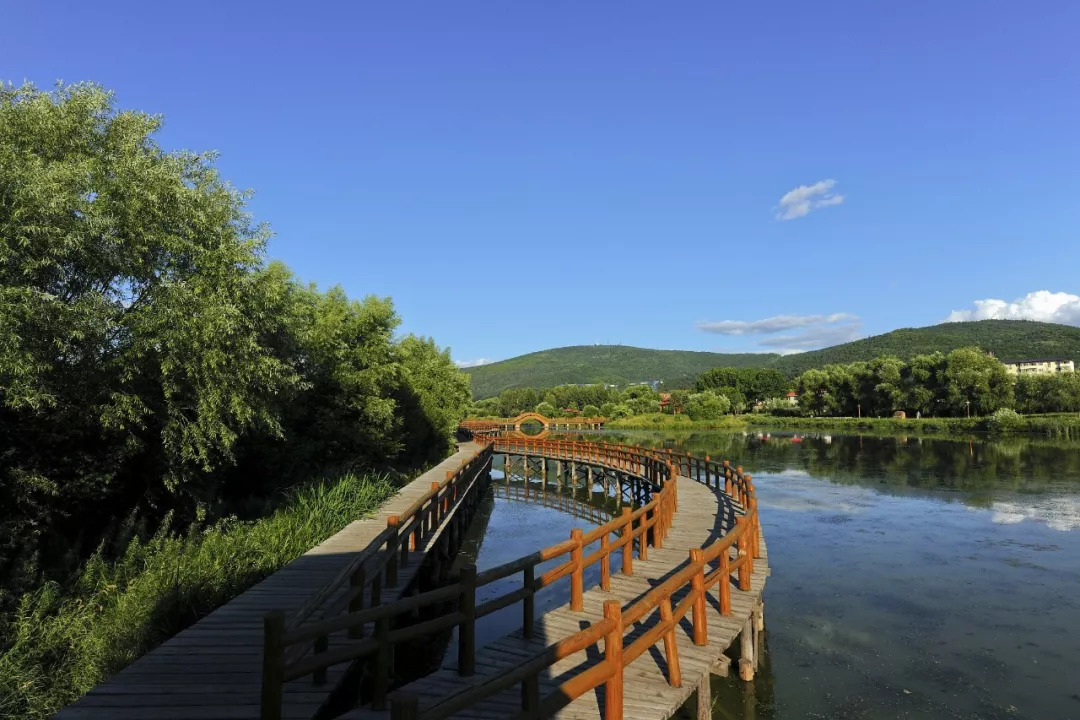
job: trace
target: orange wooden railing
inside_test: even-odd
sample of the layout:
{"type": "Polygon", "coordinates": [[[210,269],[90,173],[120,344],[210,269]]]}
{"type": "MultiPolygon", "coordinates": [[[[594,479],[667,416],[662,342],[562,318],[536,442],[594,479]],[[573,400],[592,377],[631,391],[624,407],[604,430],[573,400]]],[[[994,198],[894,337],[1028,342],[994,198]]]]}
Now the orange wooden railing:
{"type": "MultiPolygon", "coordinates": [[[[623,673],[627,666],[662,639],[670,685],[681,686],[681,673],[675,634],[678,624],[690,614],[695,645],[708,643],[708,616],[705,593],[718,586],[721,615],[731,615],[731,575],[736,573],[738,592],[750,591],[755,558],[760,556],[757,503],[751,476],[725,462],[721,463],[667,451],[669,471],[678,468],[680,473],[718,489],[723,482],[724,491],[742,506],[743,514],[737,518],[735,528],[707,548],[690,548],[687,565],[624,611],[617,600],[605,601],[603,620],[552,645],[523,664],[420,711],[418,695],[399,693],[392,697],[391,720],[441,720],[521,683],[521,713],[515,717],[525,720],[547,717],[601,685],[605,685],[604,720],[623,720],[623,673]],[[539,696],[539,675],[560,660],[598,644],[604,640],[604,659],[572,678],[542,700],[539,696]],[[660,616],[651,629],[624,648],[624,636],[635,626],[656,614],[660,616]],[[674,596],[688,589],[682,600],[673,606],[674,596]]],[[[538,441],[554,445],[558,457],[577,458],[598,452],[587,443],[538,441]]],[[[613,445],[599,451],[605,457],[632,464],[634,455],[640,456],[642,449],[613,445]]],[[[543,447],[537,441],[492,439],[497,451],[530,449],[535,452],[543,447]]],[[[670,488],[678,474],[671,471],[670,488]]]]}
{"type": "MultiPolygon", "coordinates": [[[[265,638],[261,717],[265,720],[280,720],[283,683],[311,675],[315,684],[325,683],[330,666],[374,656],[372,707],[384,709],[395,645],[456,626],[458,631],[459,672],[468,676],[475,670],[475,620],[521,601],[525,636],[532,637],[534,616],[533,599],[537,591],[563,578],[570,577],[570,606],[575,610],[583,609],[584,571],[595,564],[600,566],[600,586],[609,589],[611,553],[621,552],[623,573],[632,574],[634,544],[641,559],[647,559],[649,546],[661,547],[677,508],[676,481],[668,456],[647,449],[609,444],[509,438],[477,432],[476,439],[484,449],[399,516],[390,516],[387,529],[369,546],[368,562],[355,563],[347,578],[349,590],[316,621],[309,621],[310,611],[288,629],[280,612],[268,614],[264,621],[265,638]],[[636,476],[660,490],[651,494],[651,500],[637,509],[623,508],[620,516],[586,533],[575,529],[568,540],[480,573],[472,565],[464,567],[457,579],[446,586],[391,603],[379,604],[381,587],[396,584],[398,564],[407,562],[409,552],[461,498],[466,479],[470,490],[477,477],[475,462],[487,465],[493,452],[528,454],[586,462],[636,476]],[[392,620],[399,615],[457,600],[457,611],[406,627],[391,629],[392,620]],[[521,588],[479,604],[475,603],[478,588],[522,572],[521,588]],[[346,633],[353,641],[331,651],[328,638],[335,633],[346,633]],[[536,566],[565,556],[564,562],[536,578],[536,566]],[[364,608],[365,587],[371,587],[371,607],[364,608]],[[374,637],[364,639],[368,624],[373,625],[374,637]],[[370,580],[370,566],[383,570],[370,580]],[[586,555],[585,549],[597,543],[599,547],[586,555]]],[[[323,599],[342,589],[341,580],[320,592],[323,599]]]]}
{"type": "MultiPolygon", "coordinates": [[[[326,683],[326,667],[351,659],[350,653],[343,660],[341,651],[328,652],[329,632],[310,632],[311,627],[322,627],[331,617],[364,612],[365,602],[381,607],[383,590],[397,585],[399,568],[412,562],[411,556],[421,539],[454,513],[490,466],[492,449],[489,443],[462,463],[456,470],[448,471],[444,480],[432,483],[431,488],[403,512],[387,517],[387,527],[369,543],[339,575],[324,586],[290,617],[281,612],[269,612],[264,617],[264,657],[262,673],[261,718],[277,720],[281,717],[283,684],[289,680],[311,674],[315,685],[326,683]]],[[[385,696],[388,686],[388,675],[384,675],[376,692],[385,696]]],[[[362,627],[350,629],[350,637],[361,637],[362,627]]]]}

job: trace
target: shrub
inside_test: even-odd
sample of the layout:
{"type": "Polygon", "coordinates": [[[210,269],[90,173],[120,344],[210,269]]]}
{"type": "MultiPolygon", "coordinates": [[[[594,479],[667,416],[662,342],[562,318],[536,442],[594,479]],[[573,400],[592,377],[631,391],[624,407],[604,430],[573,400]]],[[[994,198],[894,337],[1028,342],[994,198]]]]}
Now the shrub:
{"type": "Polygon", "coordinates": [[[690,395],[687,401],[686,413],[693,421],[710,420],[717,420],[724,416],[730,409],[731,405],[728,398],[724,395],[719,395],[711,391],[706,391],[690,395]]]}
{"type": "Polygon", "coordinates": [[[1022,415],[1011,409],[1003,408],[994,412],[987,421],[987,427],[988,431],[997,433],[1017,431],[1026,428],[1026,423],[1022,415]]]}

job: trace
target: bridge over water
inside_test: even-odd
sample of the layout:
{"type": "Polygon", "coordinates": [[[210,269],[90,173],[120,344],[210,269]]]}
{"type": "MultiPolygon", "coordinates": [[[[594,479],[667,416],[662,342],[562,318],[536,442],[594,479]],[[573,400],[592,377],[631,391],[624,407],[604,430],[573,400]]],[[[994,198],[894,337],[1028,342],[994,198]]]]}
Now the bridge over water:
{"type": "Polygon", "coordinates": [[[752,679],[763,618],[761,595],[768,569],[751,477],[729,463],[631,446],[506,436],[499,428],[473,426],[474,442],[463,443],[455,455],[408,485],[374,517],[357,522],[134,663],[59,714],[58,718],[251,719],[368,718],[575,718],[670,717],[697,689],[700,718],[708,717],[709,673],[727,673],[726,649],[739,639],[741,677],[752,679]],[[455,567],[454,558],[481,495],[490,482],[492,459],[501,460],[507,478],[513,465],[524,480],[524,492],[580,486],[613,497],[618,512],[603,524],[501,566],[478,572],[473,565],[455,567]],[[417,678],[415,644],[452,629],[457,633],[457,662],[417,678]],[[522,627],[506,636],[477,648],[476,621],[498,609],[519,606],[522,627]],[[566,585],[566,605],[536,616],[535,593],[552,585],[566,585]],[[521,585],[494,598],[486,590],[518,577],[521,585]],[[586,572],[598,569],[597,586],[585,588],[586,572]]]}

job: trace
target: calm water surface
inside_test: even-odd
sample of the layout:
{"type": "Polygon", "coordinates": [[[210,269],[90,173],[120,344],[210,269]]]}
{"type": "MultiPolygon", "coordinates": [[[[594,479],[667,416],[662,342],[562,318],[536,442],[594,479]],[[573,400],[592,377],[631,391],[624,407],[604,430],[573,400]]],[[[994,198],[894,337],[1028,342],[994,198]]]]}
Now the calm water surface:
{"type": "MultiPolygon", "coordinates": [[[[736,461],[754,474],[772,573],[766,587],[766,654],[764,666],[752,686],[733,679],[715,681],[715,718],[1080,718],[1080,445],[1013,439],[1001,442],[761,433],[673,435],[637,432],[603,435],[604,439],[672,447],[736,461]]],[[[491,502],[486,534],[476,548],[479,567],[489,567],[566,538],[571,527],[589,525],[560,511],[501,499],[491,502]]],[[[521,623],[516,613],[499,618],[488,630],[495,636],[521,623]]],[[[550,594],[542,602],[557,604],[566,598],[550,594]]]]}

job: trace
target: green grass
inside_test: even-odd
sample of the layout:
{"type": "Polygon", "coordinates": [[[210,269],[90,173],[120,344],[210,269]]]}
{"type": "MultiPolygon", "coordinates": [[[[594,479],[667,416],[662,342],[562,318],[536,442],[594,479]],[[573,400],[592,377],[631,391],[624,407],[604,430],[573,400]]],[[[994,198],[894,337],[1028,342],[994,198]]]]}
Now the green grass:
{"type": "Polygon", "coordinates": [[[546,388],[569,383],[609,383],[621,385],[636,381],[663,380],[663,389],[692,386],[698,375],[715,367],[773,367],[792,378],[811,368],[869,360],[882,355],[895,355],[904,359],[936,351],[948,352],[961,347],[978,346],[1004,360],[1044,356],[1068,358],[1080,362],[1080,328],[1049,323],[1009,320],[985,320],[973,322],[947,323],[920,328],[906,328],[828,348],[783,356],[770,353],[727,354],[672,350],[658,350],[608,345],[563,347],[537,352],[466,370],[471,375],[473,396],[477,400],[494,396],[509,388],[546,388]]]}
{"type": "Polygon", "coordinates": [[[654,413],[623,418],[606,423],[604,427],[614,429],[740,429],[746,426],[745,416],[726,416],[717,420],[703,420],[695,421],[683,414],[677,415],[654,413]]]}
{"type": "Polygon", "coordinates": [[[274,513],[253,522],[226,520],[178,534],[169,531],[168,523],[149,541],[132,540],[122,558],[109,562],[99,554],[91,558],[73,581],[64,587],[51,581],[21,598],[17,611],[0,629],[0,717],[42,719],[79,697],[96,684],[358,518],[375,510],[395,489],[388,478],[348,475],[292,489],[274,513]]]}

